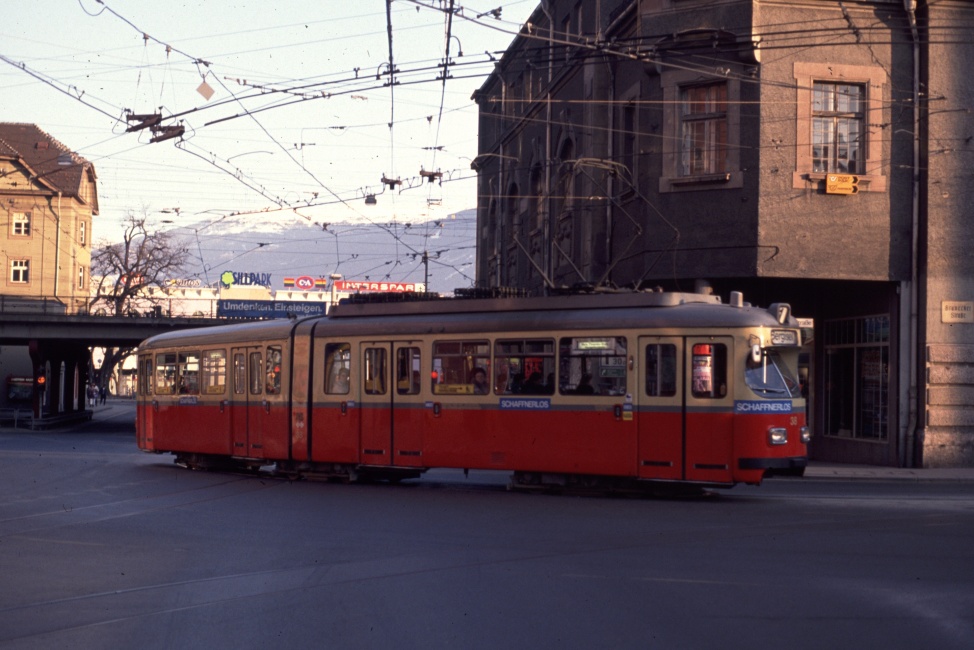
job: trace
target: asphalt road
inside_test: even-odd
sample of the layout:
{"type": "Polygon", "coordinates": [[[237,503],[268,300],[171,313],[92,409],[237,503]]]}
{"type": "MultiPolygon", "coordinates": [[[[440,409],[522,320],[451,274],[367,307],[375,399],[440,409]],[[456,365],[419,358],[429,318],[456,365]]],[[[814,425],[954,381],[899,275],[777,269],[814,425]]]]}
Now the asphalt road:
{"type": "Polygon", "coordinates": [[[974,483],[774,479],[757,488],[741,486],[702,497],[673,499],[509,493],[503,473],[438,471],[404,485],[351,485],[190,471],[173,466],[170,456],[146,455],[136,450],[127,409],[106,409],[91,424],[70,432],[0,431],[0,648],[247,648],[268,647],[419,648],[718,648],[789,647],[972,648],[974,639],[974,483]]]}

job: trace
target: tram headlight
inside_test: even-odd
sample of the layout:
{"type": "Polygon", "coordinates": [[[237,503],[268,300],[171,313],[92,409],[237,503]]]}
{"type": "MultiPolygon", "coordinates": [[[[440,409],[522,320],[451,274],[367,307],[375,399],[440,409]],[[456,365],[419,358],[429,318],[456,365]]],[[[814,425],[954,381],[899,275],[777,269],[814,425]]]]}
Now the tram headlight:
{"type": "Polygon", "coordinates": [[[803,444],[809,443],[811,438],[811,432],[809,426],[804,426],[800,428],[800,439],[803,444]]]}
{"type": "Polygon", "coordinates": [[[783,427],[770,427],[768,431],[768,440],[770,445],[782,445],[787,443],[787,429],[783,427]]]}

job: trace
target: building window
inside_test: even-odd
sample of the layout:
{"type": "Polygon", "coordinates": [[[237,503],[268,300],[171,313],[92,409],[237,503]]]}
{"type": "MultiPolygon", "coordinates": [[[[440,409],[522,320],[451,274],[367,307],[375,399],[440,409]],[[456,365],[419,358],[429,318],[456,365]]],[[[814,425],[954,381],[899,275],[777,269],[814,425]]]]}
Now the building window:
{"type": "Polygon", "coordinates": [[[10,282],[16,284],[25,284],[29,283],[30,277],[30,260],[12,260],[11,263],[10,282]]]}
{"type": "Polygon", "coordinates": [[[79,243],[83,248],[86,244],[86,222],[81,221],[79,225],[79,243]]]}
{"type": "Polygon", "coordinates": [[[665,70],[660,75],[663,97],[663,112],[664,136],[662,140],[663,168],[659,183],[659,192],[675,192],[742,188],[744,175],[741,169],[741,83],[735,79],[701,78],[701,74],[683,70],[665,70]]]}
{"type": "Polygon", "coordinates": [[[13,213],[12,218],[12,234],[15,236],[30,236],[31,232],[31,213],[13,213]]]}
{"type": "Polygon", "coordinates": [[[887,179],[883,170],[888,167],[889,154],[884,154],[882,134],[871,134],[870,129],[889,122],[889,106],[884,104],[884,95],[889,84],[887,72],[880,67],[798,62],[793,65],[796,88],[796,167],[793,173],[792,188],[813,190],[820,189],[827,173],[856,174],[859,178],[859,192],[887,191],[887,179]]]}
{"type": "Polygon", "coordinates": [[[836,172],[857,174],[862,172],[862,149],[864,134],[864,109],[865,89],[861,84],[848,84],[815,82],[812,91],[812,154],[813,172],[836,172]]]}
{"type": "Polygon", "coordinates": [[[77,289],[85,289],[85,268],[82,266],[78,266],[78,282],[77,289]]]}
{"type": "Polygon", "coordinates": [[[722,173],[726,171],[727,147],[727,83],[714,83],[705,85],[682,88],[680,92],[680,127],[681,131],[680,176],[696,176],[722,173]]]}

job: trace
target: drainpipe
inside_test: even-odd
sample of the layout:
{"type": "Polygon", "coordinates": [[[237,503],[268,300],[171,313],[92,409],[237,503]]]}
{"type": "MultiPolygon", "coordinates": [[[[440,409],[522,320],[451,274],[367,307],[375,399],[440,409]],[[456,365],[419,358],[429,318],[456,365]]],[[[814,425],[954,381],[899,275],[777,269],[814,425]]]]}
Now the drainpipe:
{"type": "Polygon", "coordinates": [[[900,400],[899,465],[912,468],[918,461],[922,462],[917,447],[919,441],[917,437],[919,402],[917,377],[918,365],[918,277],[920,162],[920,44],[916,16],[917,0],[902,0],[910,26],[913,53],[912,88],[913,116],[912,207],[911,242],[911,275],[908,289],[901,284],[900,301],[900,328],[908,330],[909,338],[908,343],[904,343],[901,336],[901,361],[899,365],[899,386],[900,400]],[[907,363],[901,362],[905,350],[907,363]]]}
{"type": "Polygon", "coordinates": [[[54,286],[54,298],[58,299],[59,276],[60,266],[59,262],[61,229],[60,226],[62,192],[58,191],[57,211],[55,216],[56,220],[55,253],[54,286]]]}

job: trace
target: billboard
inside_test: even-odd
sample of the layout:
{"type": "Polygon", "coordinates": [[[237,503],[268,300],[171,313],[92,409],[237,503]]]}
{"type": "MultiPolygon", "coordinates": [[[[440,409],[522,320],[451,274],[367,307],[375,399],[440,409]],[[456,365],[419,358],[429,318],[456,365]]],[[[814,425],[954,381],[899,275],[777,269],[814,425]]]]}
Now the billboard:
{"type": "Polygon", "coordinates": [[[326,312],[326,302],[316,302],[280,301],[272,300],[217,300],[217,316],[231,318],[266,319],[314,316],[323,316],[326,312]]]}

